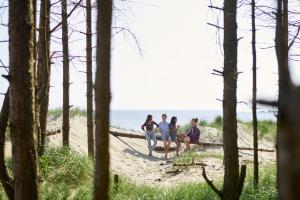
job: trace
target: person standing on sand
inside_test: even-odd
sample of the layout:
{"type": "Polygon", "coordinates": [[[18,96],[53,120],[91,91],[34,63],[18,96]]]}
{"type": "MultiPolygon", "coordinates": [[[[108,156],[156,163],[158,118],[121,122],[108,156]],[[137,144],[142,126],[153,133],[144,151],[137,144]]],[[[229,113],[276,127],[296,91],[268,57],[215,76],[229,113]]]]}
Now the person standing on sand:
{"type": "MultiPolygon", "coordinates": [[[[191,123],[192,127],[186,132],[188,133],[182,134],[179,135],[180,140],[184,142],[186,146],[187,150],[190,150],[190,143],[195,143],[199,142],[200,134],[200,130],[197,125],[198,121],[198,120],[199,119],[196,118],[192,119],[191,123]]],[[[180,145],[180,142],[179,143],[180,145]]]]}
{"type": "Polygon", "coordinates": [[[171,119],[169,127],[170,137],[172,142],[175,142],[176,146],[176,156],[179,156],[178,152],[179,150],[180,142],[177,137],[178,137],[177,134],[177,132],[180,126],[178,125],[177,124],[177,117],[173,116],[171,119]]]}
{"type": "Polygon", "coordinates": [[[155,121],[154,123],[153,119],[152,115],[148,115],[146,120],[144,124],[141,127],[142,130],[146,132],[146,134],[145,136],[148,144],[149,156],[150,157],[152,156],[152,152],[156,146],[157,142],[156,137],[154,131],[154,125],[155,125],[157,129],[159,126],[155,121]],[[153,140],[153,145],[151,145],[151,141],[153,140]]]}
{"type": "Polygon", "coordinates": [[[166,114],[162,114],[162,120],[159,124],[159,128],[161,135],[162,141],[164,142],[165,160],[167,160],[168,154],[168,149],[170,148],[171,140],[169,130],[169,124],[170,123],[166,122],[167,118],[167,115],[166,114]]]}

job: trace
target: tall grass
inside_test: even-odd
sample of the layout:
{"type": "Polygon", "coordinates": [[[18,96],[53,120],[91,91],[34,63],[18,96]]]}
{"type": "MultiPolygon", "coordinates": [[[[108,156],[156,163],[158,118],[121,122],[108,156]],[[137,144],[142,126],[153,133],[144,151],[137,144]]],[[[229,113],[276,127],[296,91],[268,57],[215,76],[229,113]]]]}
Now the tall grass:
{"type": "MultiPolygon", "coordinates": [[[[258,131],[258,137],[261,141],[261,139],[270,140],[274,140],[276,135],[277,127],[276,122],[275,122],[271,120],[260,120],[257,125],[258,131]]],[[[242,121],[238,123],[241,127],[245,129],[251,133],[253,132],[253,128],[252,121],[248,122],[244,122],[242,121]]]]}
{"type": "MultiPolygon", "coordinates": [[[[86,117],[87,115],[87,114],[86,110],[81,109],[77,107],[75,108],[70,109],[69,113],[70,117],[71,118],[77,116],[81,116],[86,117]]],[[[48,112],[48,116],[49,116],[55,119],[60,118],[58,117],[62,116],[63,112],[62,108],[57,108],[55,109],[50,109],[48,112]]]]}
{"type": "MultiPolygon", "coordinates": [[[[40,172],[41,178],[41,199],[46,200],[64,200],[68,199],[81,200],[88,200],[93,199],[93,162],[86,156],[80,155],[67,149],[51,149],[46,151],[45,155],[39,159],[40,172]]],[[[112,200],[195,200],[202,199],[213,200],[218,198],[206,183],[195,183],[181,184],[171,187],[162,187],[150,185],[138,184],[124,177],[120,177],[120,178],[117,190],[112,180],[110,195],[112,200]]],[[[260,186],[258,191],[254,190],[253,183],[252,169],[248,167],[248,174],[246,178],[245,186],[242,194],[241,199],[246,200],[259,199],[263,200],[268,199],[277,199],[277,195],[275,185],[275,166],[271,165],[261,167],[260,174],[260,186]]],[[[6,198],[1,185],[0,188],[0,199],[6,200],[6,198]]],[[[222,187],[222,182],[218,180],[215,180],[215,184],[220,188],[222,187]]],[[[13,167],[10,159],[7,160],[9,168],[13,167]]]]}

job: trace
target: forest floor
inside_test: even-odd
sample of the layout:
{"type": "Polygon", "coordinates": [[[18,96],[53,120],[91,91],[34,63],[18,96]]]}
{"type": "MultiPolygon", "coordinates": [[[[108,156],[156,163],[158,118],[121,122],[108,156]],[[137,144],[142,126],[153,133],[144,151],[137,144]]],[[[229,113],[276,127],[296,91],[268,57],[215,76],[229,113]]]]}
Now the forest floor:
{"type": "MultiPolygon", "coordinates": [[[[205,147],[193,146],[191,152],[183,152],[184,147],[180,152],[180,157],[176,157],[174,152],[169,153],[169,162],[164,161],[162,152],[154,152],[152,158],[148,158],[147,142],[142,139],[133,139],[121,137],[118,138],[110,135],[110,152],[112,173],[126,177],[138,183],[165,186],[173,185],[191,182],[203,182],[201,166],[187,166],[183,167],[173,166],[174,163],[191,163],[194,157],[194,162],[202,162],[208,166],[205,167],[208,178],[212,180],[220,180],[223,176],[224,171],[223,160],[223,151],[222,147],[205,147]]],[[[86,118],[82,116],[75,116],[70,119],[70,144],[72,150],[81,154],[87,154],[87,143],[86,118]]],[[[201,127],[201,142],[222,142],[222,133],[219,129],[207,127],[201,127]]],[[[251,134],[239,126],[238,135],[238,143],[240,147],[252,147],[253,141],[251,134]]],[[[265,165],[274,164],[276,160],[276,153],[264,152],[259,152],[259,160],[260,164],[265,165]]],[[[48,130],[54,130],[61,129],[62,117],[49,117],[48,119],[48,130]]],[[[239,151],[240,162],[252,165],[253,155],[253,151],[239,151]]],[[[61,147],[62,141],[62,134],[49,136],[48,145],[51,147],[61,147]]],[[[274,149],[274,143],[262,139],[259,143],[259,148],[274,149]]],[[[114,131],[126,132],[134,134],[141,134],[141,132],[136,132],[110,127],[114,131]]],[[[6,144],[7,149],[6,152],[10,155],[10,144],[6,144]]],[[[157,146],[164,146],[159,140],[157,146]]],[[[171,146],[176,146],[173,142],[171,146]]]]}

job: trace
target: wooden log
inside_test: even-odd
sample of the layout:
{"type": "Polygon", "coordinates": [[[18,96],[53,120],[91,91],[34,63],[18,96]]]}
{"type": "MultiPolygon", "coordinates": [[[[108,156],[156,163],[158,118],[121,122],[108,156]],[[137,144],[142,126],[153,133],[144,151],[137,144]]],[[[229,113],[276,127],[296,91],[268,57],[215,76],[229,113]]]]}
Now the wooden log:
{"type": "MultiPolygon", "coordinates": [[[[110,131],[110,135],[111,134],[116,137],[123,137],[139,139],[145,139],[145,136],[143,135],[134,134],[118,132],[114,131],[110,131]]],[[[196,143],[190,143],[193,144],[208,147],[223,147],[223,144],[221,143],[212,143],[202,142],[198,142],[196,143]]],[[[258,151],[263,152],[275,152],[275,150],[273,149],[267,149],[259,148],[258,151]]],[[[241,150],[247,150],[251,151],[254,149],[251,147],[238,147],[240,151],[241,150]]],[[[162,140],[160,135],[156,135],[157,140],[162,140]]]]}
{"type": "Polygon", "coordinates": [[[56,135],[57,134],[61,133],[61,130],[59,129],[55,130],[48,130],[46,134],[46,136],[56,135]]]}
{"type": "MultiPolygon", "coordinates": [[[[110,131],[110,135],[111,134],[116,137],[124,137],[138,139],[146,139],[144,135],[135,134],[119,132],[115,131],[110,131]]],[[[223,144],[221,143],[212,143],[202,142],[198,142],[196,143],[190,143],[193,144],[208,147],[223,147],[223,144]]],[[[47,136],[55,135],[56,134],[61,133],[61,130],[59,129],[57,130],[53,130],[47,131],[47,136]]],[[[263,152],[269,152],[271,153],[276,151],[273,149],[267,149],[259,148],[258,151],[263,152]]],[[[239,147],[238,146],[239,150],[244,150],[253,151],[253,148],[249,147],[239,147]]],[[[160,135],[156,135],[157,140],[162,141],[162,140],[160,135]]],[[[171,151],[173,151],[174,150],[172,146],[170,150],[171,151]]],[[[161,151],[161,149],[160,149],[156,149],[154,150],[161,151]]]]}
{"type": "Polygon", "coordinates": [[[208,165],[202,162],[193,162],[195,163],[191,162],[193,163],[173,163],[173,166],[177,166],[181,167],[188,166],[206,166],[208,165]]]}

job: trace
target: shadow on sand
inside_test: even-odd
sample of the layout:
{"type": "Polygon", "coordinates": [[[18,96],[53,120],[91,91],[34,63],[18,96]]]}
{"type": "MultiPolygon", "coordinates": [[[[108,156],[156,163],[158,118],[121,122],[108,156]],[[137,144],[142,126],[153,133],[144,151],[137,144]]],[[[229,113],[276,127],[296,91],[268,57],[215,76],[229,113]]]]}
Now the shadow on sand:
{"type": "Polygon", "coordinates": [[[152,156],[153,157],[149,157],[148,155],[141,152],[137,150],[130,145],[125,141],[118,137],[115,137],[129,148],[124,149],[123,152],[134,156],[137,157],[152,161],[157,161],[161,160],[160,158],[152,156]]]}

